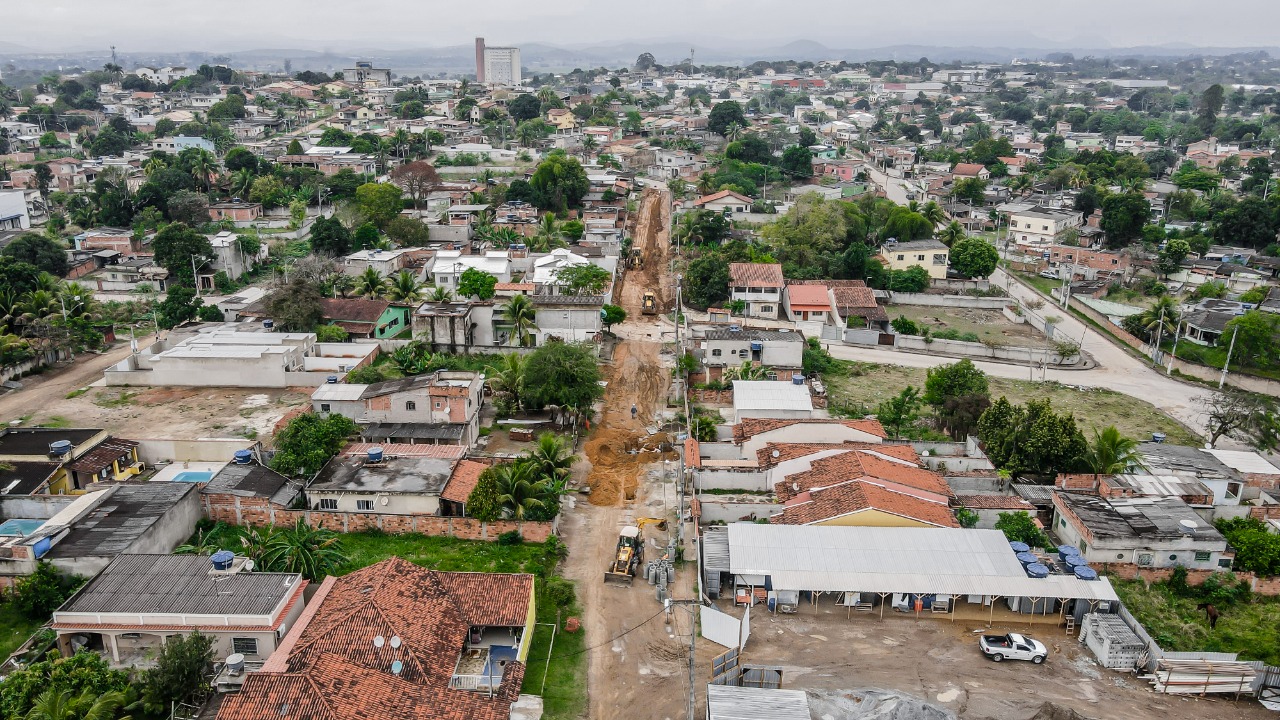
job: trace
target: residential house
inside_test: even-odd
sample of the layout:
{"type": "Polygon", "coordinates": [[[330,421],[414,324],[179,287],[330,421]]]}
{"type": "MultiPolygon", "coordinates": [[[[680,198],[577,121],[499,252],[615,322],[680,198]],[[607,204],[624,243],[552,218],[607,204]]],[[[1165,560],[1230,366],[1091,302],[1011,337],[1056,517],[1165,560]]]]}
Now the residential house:
{"type": "Polygon", "coordinates": [[[945,244],[933,239],[883,244],[878,256],[885,264],[890,271],[902,271],[914,266],[919,266],[925,269],[932,280],[946,279],[949,260],[949,250],[945,244]]]}
{"type": "Polygon", "coordinates": [[[730,301],[745,303],[743,314],[749,317],[756,317],[777,320],[782,302],[782,291],[784,284],[781,265],[776,263],[730,263],[730,301]]]}
{"type": "Polygon", "coordinates": [[[104,263],[102,267],[78,280],[94,289],[103,292],[132,292],[139,291],[148,286],[152,292],[164,292],[167,288],[168,270],[156,264],[151,256],[143,256],[125,259],[121,259],[121,254],[115,250],[99,250],[94,253],[95,259],[104,263]]]}
{"type": "Polygon", "coordinates": [[[425,278],[437,286],[456,291],[458,280],[465,271],[473,268],[494,276],[498,282],[510,282],[512,278],[512,263],[508,251],[502,250],[487,251],[482,255],[464,255],[460,250],[440,250],[435,255],[434,259],[425,269],[425,278]]]}
{"type": "Polygon", "coordinates": [[[105,430],[94,428],[34,428],[8,427],[0,431],[0,463],[13,469],[0,468],[0,493],[7,495],[41,493],[58,495],[80,490],[99,479],[122,480],[138,472],[136,453],[123,448],[120,456],[114,456],[114,450],[97,452],[105,444],[109,449],[127,441],[115,441],[105,430]],[[100,477],[99,469],[106,464],[99,462],[108,457],[113,461],[131,458],[128,462],[112,464],[108,475],[100,477]],[[83,460],[80,470],[73,470],[69,465],[83,460]]]}
{"type": "Polygon", "coordinates": [[[178,154],[189,149],[199,149],[212,154],[216,154],[216,147],[212,141],[202,137],[184,136],[172,136],[152,140],[152,152],[163,152],[171,154],[178,154]]]}
{"type": "MultiPolygon", "coordinates": [[[[483,402],[483,376],[473,372],[440,371],[365,385],[355,384],[323,384],[312,393],[312,408],[321,415],[336,414],[345,416],[363,425],[378,426],[405,425],[415,427],[400,429],[404,434],[426,442],[471,446],[479,437],[479,415],[483,402]]],[[[378,427],[369,430],[378,434],[378,427]]]]}
{"type": "Polygon", "coordinates": [[[387,301],[358,298],[321,298],[322,315],[325,321],[337,325],[347,331],[353,338],[376,339],[394,338],[409,329],[411,308],[404,305],[393,304],[387,301]]]}
{"type": "Polygon", "coordinates": [[[830,281],[833,285],[830,289],[831,300],[833,309],[832,319],[834,324],[840,327],[856,329],[865,328],[887,332],[889,327],[889,319],[886,311],[877,302],[874,291],[861,280],[852,281],[830,281]]]}
{"type": "Polygon", "coordinates": [[[143,248],[138,244],[132,229],[124,228],[98,227],[86,231],[74,237],[74,250],[113,250],[123,255],[131,255],[141,252],[143,248]]]}
{"type": "Polygon", "coordinates": [[[212,639],[214,657],[223,659],[236,652],[249,662],[261,662],[274,652],[284,634],[302,616],[307,582],[299,573],[248,572],[247,558],[194,555],[124,554],[117,557],[54,612],[51,628],[57,633],[57,647],[65,657],[83,649],[103,654],[114,667],[150,666],[169,638],[188,636],[196,632],[212,639]]]}
{"type": "Polygon", "coordinates": [[[1083,214],[1076,211],[1057,208],[1037,207],[1027,210],[1017,211],[1010,214],[1008,227],[1010,237],[1020,245],[1035,246],[1044,246],[1060,244],[1062,239],[1071,231],[1079,231],[1083,222],[1083,214]]]}
{"type": "Polygon", "coordinates": [[[694,209],[698,209],[721,213],[730,218],[750,213],[754,202],[751,198],[729,190],[723,190],[716,193],[702,197],[693,202],[694,209]]]}
{"type": "Polygon", "coordinates": [[[399,248],[394,250],[366,249],[354,252],[344,257],[342,261],[342,270],[344,274],[351,276],[358,276],[364,273],[366,269],[372,268],[382,276],[387,277],[392,276],[407,268],[415,258],[424,252],[418,248],[399,248]]]}
{"type": "Polygon", "coordinates": [[[772,381],[754,381],[734,380],[733,385],[733,415],[735,424],[749,418],[780,419],[793,419],[800,420],[814,418],[814,410],[809,388],[806,384],[772,381]]]}
{"type": "Polygon", "coordinates": [[[260,720],[266,707],[280,720],[312,720],[316,718],[372,718],[432,717],[474,720],[509,720],[518,697],[535,628],[534,577],[530,575],[437,572],[396,557],[340,577],[326,577],[304,614],[289,630],[277,650],[260,669],[246,674],[240,692],[228,695],[218,711],[218,720],[260,720]]]}
{"type": "MultiPolygon", "coordinates": [[[[424,302],[414,311],[412,319],[413,336],[429,345],[433,352],[466,353],[472,348],[489,348],[500,343],[495,339],[494,326],[495,304],[491,302],[456,301],[452,302],[424,302]]],[[[533,286],[528,283],[528,290],[527,294],[533,292],[533,286]]]]}
{"type": "Polygon", "coordinates": [[[251,223],[262,217],[262,203],[240,202],[221,202],[209,204],[209,211],[212,221],[219,222],[226,220],[230,220],[236,223],[251,223]]]}
{"type": "Polygon", "coordinates": [[[1132,261],[1128,254],[1115,251],[1099,250],[1075,246],[1051,245],[1043,251],[1049,254],[1049,264],[1059,268],[1059,274],[1064,277],[1063,270],[1067,270],[1072,273],[1073,278],[1078,277],[1085,280],[1109,279],[1128,276],[1132,261]]]}
{"type": "Polygon", "coordinates": [[[799,322],[804,321],[817,322],[826,324],[832,316],[832,303],[829,291],[825,285],[811,284],[789,284],[784,288],[783,305],[788,317],[793,321],[799,322]]]}
{"type": "Polygon", "coordinates": [[[547,113],[546,121],[553,130],[555,135],[561,136],[576,135],[579,127],[579,123],[577,118],[569,109],[561,108],[549,109],[547,113]]]}
{"type": "Polygon", "coordinates": [[[783,504],[783,511],[769,519],[771,523],[799,525],[836,525],[898,527],[960,527],[949,506],[953,494],[941,474],[921,467],[911,459],[873,449],[865,449],[834,454],[813,460],[805,470],[788,474],[775,484],[775,494],[783,504]]]}
{"type": "MultiPolygon", "coordinates": [[[[465,449],[461,447],[440,447],[394,443],[385,445],[362,445],[367,449],[361,454],[342,454],[330,460],[307,486],[304,492],[308,506],[312,511],[396,515],[438,516],[446,509],[457,510],[456,505],[444,508],[441,495],[449,494],[455,504],[460,490],[447,491],[462,462],[461,457],[465,449]]],[[[460,483],[474,485],[475,468],[469,463],[461,468],[460,483]]]]}
{"type": "Polygon", "coordinates": [[[209,237],[214,257],[213,261],[200,268],[201,288],[211,290],[215,288],[214,275],[218,272],[223,272],[232,280],[238,279],[268,257],[268,243],[260,243],[256,253],[247,253],[237,234],[230,231],[223,231],[209,237]]]}
{"type": "Polygon", "coordinates": [[[1066,543],[1078,547],[1083,557],[1091,564],[1135,564],[1141,567],[1163,568],[1181,566],[1191,569],[1215,570],[1230,569],[1234,554],[1221,534],[1183,501],[1174,497],[1151,498],[1141,497],[1109,499],[1090,494],[1058,491],[1053,494],[1054,515],[1053,532],[1066,543]]]}
{"type": "Polygon", "coordinates": [[[0,191],[0,232],[8,230],[28,230],[31,226],[31,218],[26,198],[26,191],[22,189],[5,189],[0,191]]]}
{"type": "Polygon", "coordinates": [[[775,378],[790,381],[793,374],[801,371],[805,342],[801,333],[783,330],[764,330],[733,326],[726,328],[708,329],[700,346],[701,361],[708,369],[708,379],[716,379],[722,375],[725,368],[736,367],[746,363],[766,368],[775,378]]]}
{"type": "MultiPolygon", "coordinates": [[[[543,345],[552,340],[561,340],[567,342],[593,342],[602,330],[601,312],[603,306],[609,299],[609,295],[567,295],[539,293],[530,296],[535,312],[536,327],[533,331],[533,345],[543,345]]],[[[495,344],[506,344],[510,342],[510,328],[499,313],[495,320],[495,344]]]]}
{"type": "Polygon", "coordinates": [[[957,163],[952,169],[952,174],[958,178],[975,178],[985,180],[990,180],[990,171],[983,165],[975,163],[957,163]]]}
{"type": "Polygon", "coordinates": [[[199,489],[204,516],[212,521],[241,526],[245,525],[260,526],[274,524],[274,510],[287,510],[292,508],[301,495],[301,484],[253,461],[252,456],[246,457],[238,455],[235,462],[223,466],[199,489]]]}

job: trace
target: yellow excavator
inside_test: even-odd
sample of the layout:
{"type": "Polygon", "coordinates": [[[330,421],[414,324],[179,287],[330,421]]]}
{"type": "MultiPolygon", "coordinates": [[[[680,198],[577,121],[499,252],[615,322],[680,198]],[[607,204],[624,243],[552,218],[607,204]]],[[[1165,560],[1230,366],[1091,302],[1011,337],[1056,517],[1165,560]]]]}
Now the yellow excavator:
{"type": "Polygon", "coordinates": [[[643,293],[642,302],[642,314],[647,315],[656,315],[658,312],[658,306],[656,296],[653,291],[647,290],[643,293]]]}
{"type": "Polygon", "coordinates": [[[660,530],[666,530],[667,524],[665,520],[658,518],[640,518],[635,525],[624,527],[620,532],[614,560],[605,574],[604,579],[606,583],[613,582],[631,584],[643,559],[644,542],[642,528],[649,525],[654,525],[660,530]]]}

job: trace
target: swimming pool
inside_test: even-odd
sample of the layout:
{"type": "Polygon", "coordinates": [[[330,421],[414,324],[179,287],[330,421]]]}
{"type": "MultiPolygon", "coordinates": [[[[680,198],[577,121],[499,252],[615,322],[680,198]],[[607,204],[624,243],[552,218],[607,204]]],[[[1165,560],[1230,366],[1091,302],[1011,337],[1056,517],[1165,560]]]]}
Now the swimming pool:
{"type": "Polygon", "coordinates": [[[210,471],[183,471],[172,477],[172,481],[177,482],[208,482],[212,477],[214,473],[210,471]]]}
{"type": "Polygon", "coordinates": [[[9,519],[0,524],[0,536],[4,536],[13,537],[13,536],[24,537],[30,535],[42,526],[45,521],[38,519],[9,519]]]}

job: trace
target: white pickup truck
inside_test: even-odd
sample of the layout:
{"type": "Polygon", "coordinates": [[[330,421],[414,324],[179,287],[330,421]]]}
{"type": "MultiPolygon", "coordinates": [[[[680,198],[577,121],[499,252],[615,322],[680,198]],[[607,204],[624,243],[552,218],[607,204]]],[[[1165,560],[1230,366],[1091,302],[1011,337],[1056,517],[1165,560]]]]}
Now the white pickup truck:
{"type": "Polygon", "coordinates": [[[1005,659],[1028,660],[1036,664],[1040,664],[1044,662],[1047,656],[1046,647],[1040,642],[1020,634],[1011,633],[1004,635],[984,635],[980,637],[980,648],[983,654],[995,661],[999,662],[1005,659]]]}

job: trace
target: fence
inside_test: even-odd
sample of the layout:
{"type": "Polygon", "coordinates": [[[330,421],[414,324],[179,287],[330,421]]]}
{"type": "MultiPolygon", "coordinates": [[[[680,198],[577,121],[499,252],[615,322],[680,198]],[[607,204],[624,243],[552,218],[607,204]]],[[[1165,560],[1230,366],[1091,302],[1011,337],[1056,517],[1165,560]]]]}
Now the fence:
{"type": "Polygon", "coordinates": [[[889,305],[937,306],[945,307],[999,310],[1012,302],[1008,297],[978,297],[958,295],[942,295],[923,293],[914,293],[894,292],[890,294],[889,305]]]}
{"type": "Polygon", "coordinates": [[[1079,352],[1064,357],[1054,350],[1019,346],[990,346],[980,343],[953,340],[935,339],[926,340],[922,337],[898,335],[896,339],[896,347],[900,350],[965,357],[1001,359],[1021,363],[1027,363],[1055,365],[1074,365],[1080,362],[1079,352]]]}

